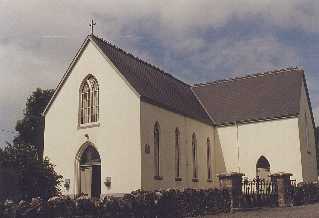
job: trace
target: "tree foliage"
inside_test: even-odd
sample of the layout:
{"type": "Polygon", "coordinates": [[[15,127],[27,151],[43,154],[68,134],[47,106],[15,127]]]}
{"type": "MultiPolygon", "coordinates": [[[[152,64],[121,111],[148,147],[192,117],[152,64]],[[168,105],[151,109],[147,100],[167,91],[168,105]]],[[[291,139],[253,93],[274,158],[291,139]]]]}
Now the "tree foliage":
{"type": "Polygon", "coordinates": [[[43,152],[43,143],[44,123],[44,119],[42,113],[48,103],[54,92],[52,89],[44,90],[37,88],[27,100],[26,105],[24,112],[24,116],[22,120],[17,121],[15,128],[18,134],[13,141],[14,144],[26,144],[33,145],[36,149],[38,157],[42,158],[43,152]]]}
{"type": "Polygon", "coordinates": [[[23,199],[29,199],[33,197],[41,197],[46,199],[59,193],[60,184],[62,177],[55,172],[53,164],[46,158],[43,159],[43,144],[44,120],[42,113],[49,101],[54,91],[55,90],[44,90],[37,88],[27,100],[23,119],[18,121],[16,125],[16,130],[18,134],[14,139],[13,144],[8,144],[0,149],[0,174],[0,178],[2,175],[4,181],[9,181],[9,187],[11,178],[15,186],[10,191],[10,196],[18,196],[23,199]],[[6,179],[2,173],[9,172],[10,176],[5,177],[11,177],[6,179]]]}
{"type": "Polygon", "coordinates": [[[38,158],[37,153],[35,147],[31,145],[19,144],[8,144],[4,148],[0,149],[0,168],[9,169],[15,172],[16,176],[15,178],[11,178],[17,180],[18,187],[15,191],[24,199],[29,199],[33,197],[41,197],[46,199],[59,193],[59,188],[60,181],[62,177],[55,172],[53,164],[49,160],[48,158],[42,159],[44,160],[38,158]]]}

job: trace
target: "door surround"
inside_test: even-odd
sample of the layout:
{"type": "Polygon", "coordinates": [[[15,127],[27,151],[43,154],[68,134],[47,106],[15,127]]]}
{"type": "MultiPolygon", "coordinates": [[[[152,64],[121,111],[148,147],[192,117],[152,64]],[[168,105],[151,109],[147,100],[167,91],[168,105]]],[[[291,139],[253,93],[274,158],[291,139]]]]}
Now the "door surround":
{"type": "MultiPolygon", "coordinates": [[[[99,156],[100,162],[94,162],[89,165],[92,166],[97,165],[101,166],[101,161],[100,154],[98,150],[95,145],[91,142],[89,141],[87,141],[81,145],[75,157],[74,168],[75,180],[74,189],[75,197],[81,194],[81,175],[80,171],[81,166],[85,166],[85,164],[81,164],[81,160],[82,156],[88,147],[92,147],[98,154],[99,156]]],[[[101,181],[100,182],[101,184],[101,181]]]]}

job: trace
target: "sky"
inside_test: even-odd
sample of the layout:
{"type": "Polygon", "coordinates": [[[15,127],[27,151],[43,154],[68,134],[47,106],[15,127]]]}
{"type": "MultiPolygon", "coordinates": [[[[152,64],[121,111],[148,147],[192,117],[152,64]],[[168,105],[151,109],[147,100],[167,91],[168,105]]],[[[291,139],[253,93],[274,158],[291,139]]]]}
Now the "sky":
{"type": "Polygon", "coordinates": [[[96,20],[95,34],[144,59],[180,79],[191,84],[290,67],[298,67],[305,70],[309,90],[316,123],[319,124],[319,57],[319,0],[197,0],[126,0],[69,0],[65,1],[39,0],[0,0],[0,145],[6,141],[10,142],[16,133],[14,129],[17,120],[22,118],[27,97],[37,88],[47,89],[56,87],[81,44],[90,32],[89,24],[91,19],[96,20]]]}

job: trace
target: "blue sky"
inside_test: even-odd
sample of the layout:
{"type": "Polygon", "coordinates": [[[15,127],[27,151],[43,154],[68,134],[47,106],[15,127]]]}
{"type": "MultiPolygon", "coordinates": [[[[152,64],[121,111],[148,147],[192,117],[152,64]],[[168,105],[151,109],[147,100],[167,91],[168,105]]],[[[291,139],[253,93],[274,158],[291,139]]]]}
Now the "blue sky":
{"type": "Polygon", "coordinates": [[[88,24],[93,17],[97,24],[95,28],[96,34],[126,50],[145,59],[186,82],[195,83],[266,71],[293,66],[298,66],[305,70],[316,122],[319,123],[319,61],[319,1],[313,0],[236,0],[231,1],[203,0],[191,1],[181,0],[167,1],[136,0],[80,1],[71,0],[65,1],[29,0],[27,5],[24,1],[12,0],[0,0],[0,73],[1,77],[0,84],[0,144],[12,140],[16,120],[22,117],[25,100],[37,87],[46,88],[55,88],[75,53],[90,30],[88,24]]]}

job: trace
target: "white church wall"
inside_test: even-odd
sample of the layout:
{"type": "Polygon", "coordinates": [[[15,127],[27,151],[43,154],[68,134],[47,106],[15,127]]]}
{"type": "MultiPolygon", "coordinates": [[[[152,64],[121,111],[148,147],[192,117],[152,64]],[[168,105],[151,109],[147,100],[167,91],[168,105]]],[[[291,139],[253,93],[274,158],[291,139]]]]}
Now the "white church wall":
{"type": "Polygon", "coordinates": [[[45,120],[45,140],[44,155],[48,156],[56,166],[55,169],[66,178],[71,179],[70,189],[68,193],[65,189],[64,194],[74,194],[76,190],[75,184],[76,180],[75,175],[75,157],[81,145],[87,141],[85,134],[88,134],[89,140],[96,146],[101,158],[101,193],[124,193],[141,188],[141,176],[140,127],[140,101],[138,97],[116,71],[110,63],[108,63],[102,55],[90,41],[85,50],[74,67],[69,77],[61,89],[46,115],[45,120]],[[100,110],[99,127],[83,128],[78,128],[79,96],[79,90],[81,82],[89,74],[94,75],[99,83],[100,93],[100,110]],[[104,182],[106,177],[111,177],[112,184],[110,189],[106,189],[104,182]]]}
{"type": "Polygon", "coordinates": [[[236,128],[232,126],[227,126],[229,127],[217,127],[217,134],[222,152],[221,152],[224,158],[226,168],[224,173],[227,172],[239,172],[238,151],[237,146],[237,142],[236,137],[237,139],[237,133],[236,128]]]}
{"type": "Polygon", "coordinates": [[[304,84],[303,82],[301,90],[300,108],[299,121],[299,130],[301,146],[300,146],[302,166],[302,171],[303,177],[306,182],[316,181],[318,180],[317,165],[316,155],[315,134],[315,130],[312,123],[311,115],[307,97],[304,84]],[[307,140],[307,133],[309,138],[307,140]]]}
{"type": "Polygon", "coordinates": [[[143,189],[148,190],[172,188],[209,188],[216,187],[218,184],[216,173],[219,172],[224,171],[222,156],[215,154],[220,154],[221,148],[215,147],[214,138],[214,127],[208,125],[184,116],[144,102],[141,102],[141,127],[142,173],[142,185],[143,189]],[[156,122],[159,122],[160,128],[160,175],[163,180],[158,180],[154,179],[154,126],[156,122]],[[178,126],[180,133],[181,163],[181,175],[182,181],[175,181],[175,130],[178,126]],[[192,136],[193,132],[195,132],[197,138],[198,154],[198,182],[192,182],[192,136]],[[206,141],[209,136],[211,143],[212,176],[214,181],[208,183],[207,168],[207,150],[206,141]],[[150,153],[146,155],[145,150],[146,143],[150,146],[150,153]]]}
{"type": "Polygon", "coordinates": [[[284,172],[288,172],[293,174],[293,178],[299,181],[303,180],[301,161],[300,144],[299,137],[298,122],[298,118],[292,118],[288,119],[282,119],[278,120],[238,125],[238,141],[237,138],[237,126],[219,127],[218,130],[218,137],[219,137],[226,165],[227,172],[238,171],[244,173],[248,178],[256,178],[256,165],[257,161],[262,155],[266,157],[270,164],[270,169],[271,173],[284,172]]]}

